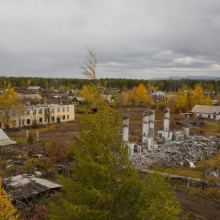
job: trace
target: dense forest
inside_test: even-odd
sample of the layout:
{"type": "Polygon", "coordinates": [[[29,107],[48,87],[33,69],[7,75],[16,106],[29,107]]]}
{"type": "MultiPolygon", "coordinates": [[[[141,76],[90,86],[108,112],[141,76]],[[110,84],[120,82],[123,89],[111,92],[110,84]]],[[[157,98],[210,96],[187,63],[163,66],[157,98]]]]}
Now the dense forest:
{"type": "MultiPolygon", "coordinates": [[[[131,89],[135,86],[142,84],[147,88],[151,86],[158,87],[159,90],[177,90],[185,85],[186,85],[193,89],[199,84],[204,89],[212,91],[220,91],[220,81],[210,80],[206,80],[184,79],[176,80],[172,79],[166,80],[153,80],[133,79],[111,78],[104,78],[106,79],[100,78],[102,79],[97,79],[97,83],[108,88],[112,87],[113,88],[117,88],[121,90],[127,89],[131,89]]],[[[57,89],[61,86],[72,88],[82,89],[84,85],[88,85],[94,81],[87,79],[65,78],[49,78],[27,77],[5,77],[1,76],[0,79],[0,88],[3,88],[5,84],[11,83],[13,87],[25,88],[28,86],[40,86],[46,89],[53,87],[57,89]]]]}

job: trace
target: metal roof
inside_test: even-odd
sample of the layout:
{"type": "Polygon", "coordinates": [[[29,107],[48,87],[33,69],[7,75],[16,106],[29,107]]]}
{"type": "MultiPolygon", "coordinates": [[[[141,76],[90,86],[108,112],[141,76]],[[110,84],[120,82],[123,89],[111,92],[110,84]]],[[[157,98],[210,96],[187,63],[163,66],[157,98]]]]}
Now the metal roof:
{"type": "Polygon", "coordinates": [[[40,100],[43,98],[38,94],[19,94],[20,98],[25,99],[35,99],[35,97],[40,100]]]}
{"type": "Polygon", "coordinates": [[[220,106],[216,106],[200,105],[195,105],[192,110],[191,112],[198,113],[207,113],[216,114],[220,114],[220,106]]]}
{"type": "Polygon", "coordinates": [[[10,139],[1,128],[0,131],[0,146],[5,146],[13,144],[15,144],[17,143],[11,140],[10,139]]]}

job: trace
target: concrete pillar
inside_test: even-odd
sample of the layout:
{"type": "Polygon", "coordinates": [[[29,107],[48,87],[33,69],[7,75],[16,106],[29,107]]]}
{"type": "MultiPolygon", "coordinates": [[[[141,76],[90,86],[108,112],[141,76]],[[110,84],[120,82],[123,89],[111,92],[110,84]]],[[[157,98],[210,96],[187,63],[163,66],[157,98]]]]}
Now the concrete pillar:
{"type": "Polygon", "coordinates": [[[146,142],[147,140],[147,139],[149,132],[149,112],[143,112],[143,122],[142,137],[142,144],[146,142]]]}
{"type": "Polygon", "coordinates": [[[124,114],[123,117],[123,131],[122,140],[127,143],[129,139],[129,118],[128,114],[124,114]]]}
{"type": "Polygon", "coordinates": [[[170,109],[169,108],[165,108],[164,111],[164,130],[167,131],[169,130],[170,120],[170,109]]]}
{"type": "Polygon", "coordinates": [[[152,136],[154,136],[154,129],[155,115],[155,110],[149,110],[149,134],[152,136]]]}

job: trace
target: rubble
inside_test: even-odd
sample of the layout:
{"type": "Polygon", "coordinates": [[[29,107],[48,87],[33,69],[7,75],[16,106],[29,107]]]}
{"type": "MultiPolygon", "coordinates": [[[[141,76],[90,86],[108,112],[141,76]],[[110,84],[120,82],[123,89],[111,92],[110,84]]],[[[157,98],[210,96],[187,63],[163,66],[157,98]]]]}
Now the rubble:
{"type": "Polygon", "coordinates": [[[197,136],[190,136],[183,141],[179,142],[172,141],[174,142],[164,142],[163,144],[159,143],[157,148],[152,150],[148,150],[137,155],[131,156],[130,155],[130,159],[137,168],[142,169],[146,169],[150,166],[154,165],[155,166],[169,166],[180,167],[187,163],[193,163],[197,161],[202,161],[208,156],[213,156],[218,150],[220,146],[220,138],[215,136],[205,137],[195,135],[197,136]]]}
{"type": "Polygon", "coordinates": [[[200,120],[180,120],[182,121],[177,121],[176,124],[179,124],[184,126],[191,127],[191,128],[194,127],[200,127],[204,126],[204,122],[200,120]]]}

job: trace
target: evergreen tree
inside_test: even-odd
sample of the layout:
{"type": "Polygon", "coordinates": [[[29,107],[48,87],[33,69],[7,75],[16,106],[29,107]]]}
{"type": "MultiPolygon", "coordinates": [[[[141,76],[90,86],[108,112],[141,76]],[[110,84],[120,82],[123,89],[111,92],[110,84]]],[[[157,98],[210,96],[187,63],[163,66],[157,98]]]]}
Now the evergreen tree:
{"type": "Polygon", "coordinates": [[[87,104],[83,108],[84,114],[79,115],[78,122],[79,132],[74,137],[74,141],[73,152],[75,164],[71,178],[67,178],[60,176],[58,177],[64,187],[64,193],[60,194],[53,202],[48,204],[51,219],[73,219],[116,220],[128,220],[143,219],[148,216],[154,219],[178,219],[177,216],[181,211],[179,203],[173,197],[173,191],[169,191],[169,185],[165,183],[162,176],[151,176],[145,184],[139,179],[138,172],[129,160],[127,153],[129,147],[123,142],[118,139],[120,120],[119,113],[105,103],[105,101],[99,94],[98,89],[94,86],[88,86],[89,93],[82,94],[87,104]],[[95,106],[97,110],[96,114],[91,114],[91,109],[95,106]]]}

